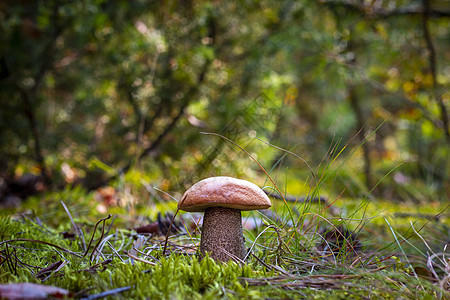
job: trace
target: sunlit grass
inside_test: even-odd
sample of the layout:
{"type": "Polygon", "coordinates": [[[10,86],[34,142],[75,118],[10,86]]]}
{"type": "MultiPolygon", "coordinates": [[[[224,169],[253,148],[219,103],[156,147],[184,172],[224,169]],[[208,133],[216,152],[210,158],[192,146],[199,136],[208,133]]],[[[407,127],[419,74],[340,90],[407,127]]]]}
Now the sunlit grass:
{"type": "MultiPolygon", "coordinates": [[[[344,297],[403,298],[444,298],[448,296],[449,260],[447,236],[449,217],[447,204],[436,200],[420,207],[416,202],[398,201],[370,197],[370,191],[358,192],[355,198],[346,188],[359,189],[359,168],[351,163],[352,151],[340,151],[334,156],[332,148],[315,172],[297,156],[304,168],[299,171],[281,164],[254,181],[263,182],[265,190],[279,195],[281,199],[272,199],[273,207],[269,210],[243,213],[243,219],[253,225],[244,230],[248,252],[245,263],[216,264],[210,258],[199,261],[197,255],[200,232],[196,226],[200,224],[199,216],[183,213],[175,218],[181,230],[168,238],[167,253],[163,253],[165,237],[156,233],[148,236],[138,235],[133,228],[156,221],[158,215],[175,214],[178,199],[183,191],[172,192],[164,189],[164,179],[153,185],[152,179],[136,170],[119,179],[115,185],[113,200],[101,198],[99,191],[88,193],[79,187],[69,188],[29,199],[19,210],[1,211],[0,229],[1,242],[0,283],[33,282],[55,285],[83,295],[91,295],[123,287],[123,296],[130,298],[150,297],[167,298],[229,298],[340,298],[344,297]],[[61,269],[49,274],[45,281],[36,277],[37,272],[58,260],[65,263],[61,269]],[[319,196],[326,197],[326,202],[304,201],[319,196]],[[344,184],[335,184],[343,174],[345,178],[344,184]],[[294,196],[299,196],[297,202],[291,201],[294,196]],[[109,214],[114,216],[101,222],[109,214]]],[[[296,155],[285,151],[285,155],[296,155]]]]}

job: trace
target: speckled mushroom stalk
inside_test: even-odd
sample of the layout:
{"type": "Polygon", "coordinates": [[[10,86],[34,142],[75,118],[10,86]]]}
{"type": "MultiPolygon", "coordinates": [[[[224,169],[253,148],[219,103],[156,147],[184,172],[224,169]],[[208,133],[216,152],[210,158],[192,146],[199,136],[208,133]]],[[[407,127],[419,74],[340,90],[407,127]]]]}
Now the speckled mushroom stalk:
{"type": "Polygon", "coordinates": [[[243,235],[243,231],[241,217],[241,211],[237,209],[217,207],[212,207],[205,210],[201,238],[200,251],[203,256],[208,252],[210,257],[216,260],[224,262],[230,260],[234,256],[242,260],[243,260],[246,254],[243,235]]]}

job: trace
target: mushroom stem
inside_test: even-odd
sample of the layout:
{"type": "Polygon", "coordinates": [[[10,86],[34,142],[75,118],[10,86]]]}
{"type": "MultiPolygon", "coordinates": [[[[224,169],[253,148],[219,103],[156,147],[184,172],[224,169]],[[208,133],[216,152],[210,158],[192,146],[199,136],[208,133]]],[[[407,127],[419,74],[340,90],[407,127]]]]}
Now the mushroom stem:
{"type": "Polygon", "coordinates": [[[205,211],[202,229],[200,251],[203,256],[208,252],[210,257],[217,261],[228,262],[231,258],[230,254],[234,255],[241,259],[245,258],[246,250],[245,252],[241,215],[241,211],[237,209],[217,207],[210,207],[205,211]]]}

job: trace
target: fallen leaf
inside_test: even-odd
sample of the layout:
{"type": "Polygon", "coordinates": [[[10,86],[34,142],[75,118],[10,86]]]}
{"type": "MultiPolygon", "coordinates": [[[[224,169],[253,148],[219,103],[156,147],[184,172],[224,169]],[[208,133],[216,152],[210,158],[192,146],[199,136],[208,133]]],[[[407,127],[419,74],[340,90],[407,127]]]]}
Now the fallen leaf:
{"type": "Polygon", "coordinates": [[[76,235],[76,234],[71,232],[65,231],[61,233],[61,234],[64,240],[65,239],[71,239],[71,240],[75,239],[76,235]]]}
{"type": "Polygon", "coordinates": [[[420,277],[428,280],[432,282],[438,281],[434,278],[434,277],[432,273],[427,269],[425,267],[419,266],[415,266],[414,269],[415,273],[420,277]]]}
{"type": "Polygon", "coordinates": [[[144,226],[138,227],[134,229],[138,234],[159,234],[159,227],[157,222],[155,222],[144,226]]]}
{"type": "Polygon", "coordinates": [[[3,299],[15,300],[22,299],[47,299],[48,297],[63,298],[70,293],[66,290],[61,288],[51,286],[29,283],[18,283],[16,284],[6,284],[4,285],[0,284],[0,298],[3,299]]]}
{"type": "Polygon", "coordinates": [[[175,220],[172,224],[172,220],[173,216],[172,214],[168,214],[163,217],[160,213],[158,213],[157,220],[156,222],[153,222],[146,225],[135,228],[133,229],[139,234],[151,234],[161,236],[165,236],[169,227],[171,228],[170,233],[175,234],[181,231],[181,224],[175,220]]]}

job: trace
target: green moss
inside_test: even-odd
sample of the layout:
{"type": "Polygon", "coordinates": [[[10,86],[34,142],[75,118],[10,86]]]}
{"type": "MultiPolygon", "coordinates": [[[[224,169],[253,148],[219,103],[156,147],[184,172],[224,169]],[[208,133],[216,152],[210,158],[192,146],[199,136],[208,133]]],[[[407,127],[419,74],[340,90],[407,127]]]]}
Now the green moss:
{"type": "MultiPolygon", "coordinates": [[[[319,238],[314,228],[304,234],[296,234],[290,224],[289,210],[279,202],[273,209],[281,220],[264,219],[272,226],[260,225],[256,231],[246,231],[247,245],[261,261],[250,255],[246,265],[216,263],[207,257],[200,262],[197,257],[179,252],[166,257],[162,255],[162,240],[159,236],[149,239],[141,250],[150,255],[137,254],[140,258],[151,261],[154,265],[136,261],[132,262],[126,254],[131,248],[137,236],[135,232],[125,229],[131,227],[128,207],[115,207],[117,216],[110,230],[104,232],[102,223],[94,230],[95,224],[105,216],[96,210],[97,203],[92,195],[76,187],[34,198],[26,204],[22,214],[8,215],[2,212],[0,219],[0,283],[32,282],[58,286],[80,296],[87,296],[124,287],[130,287],[119,294],[126,299],[259,299],[263,298],[354,299],[366,298],[379,299],[411,298],[430,299],[438,297],[442,292],[439,287],[426,279],[417,279],[392,236],[390,226],[373,220],[367,225],[369,229],[360,233],[369,250],[373,251],[369,244],[384,245],[368,260],[353,264],[343,256],[337,256],[336,260],[324,258],[314,249],[319,238]],[[43,278],[36,278],[37,271],[61,260],[66,265],[43,278]],[[75,233],[72,222],[59,200],[63,200],[73,219],[82,230],[84,238],[77,236],[70,238],[62,232],[75,233]],[[334,274],[353,275],[344,279],[333,279],[334,274]],[[98,247],[107,239],[107,244],[98,252],[94,252],[94,247],[98,247]],[[384,260],[389,254],[398,253],[396,259],[384,260]],[[376,237],[367,236],[376,229],[376,237]],[[95,234],[89,249],[85,250],[95,234]]],[[[357,210],[361,203],[341,198],[337,206],[349,208],[342,213],[356,212],[353,218],[361,218],[364,209],[367,216],[377,215],[377,210],[387,206],[385,202],[372,202],[366,208],[357,210]]],[[[412,232],[407,227],[409,223],[389,215],[389,221],[398,237],[412,232]]],[[[311,220],[320,210],[311,205],[302,210],[305,221],[311,220]]],[[[315,218],[326,225],[330,222],[355,226],[359,223],[346,220],[327,220],[322,216],[315,218]]],[[[172,243],[193,243],[190,239],[173,239],[172,243]]],[[[414,264],[425,264],[427,259],[414,257],[414,264]]],[[[417,244],[422,241],[416,236],[408,240],[417,244]]],[[[162,204],[155,206],[157,211],[169,206],[162,204]]],[[[394,210],[402,210],[401,204],[393,204],[394,210]]],[[[106,230],[111,224],[112,218],[104,223],[106,230]]],[[[254,218],[262,216],[256,212],[248,216],[254,218]]],[[[406,253],[418,253],[413,246],[406,253]]],[[[400,246],[405,250],[407,242],[400,246]]]]}

